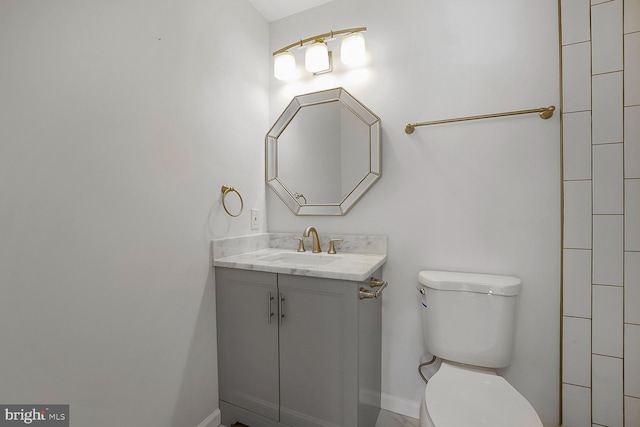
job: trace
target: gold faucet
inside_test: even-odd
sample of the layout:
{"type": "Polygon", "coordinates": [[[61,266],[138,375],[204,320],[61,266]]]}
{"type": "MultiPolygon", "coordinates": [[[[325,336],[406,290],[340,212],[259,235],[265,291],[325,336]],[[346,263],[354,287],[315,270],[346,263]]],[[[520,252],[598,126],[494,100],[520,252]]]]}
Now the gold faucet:
{"type": "Polygon", "coordinates": [[[309,237],[310,233],[311,234],[313,239],[313,248],[312,252],[314,253],[318,253],[322,252],[322,251],[319,240],[317,230],[312,226],[306,228],[303,234],[303,237],[309,237]]]}

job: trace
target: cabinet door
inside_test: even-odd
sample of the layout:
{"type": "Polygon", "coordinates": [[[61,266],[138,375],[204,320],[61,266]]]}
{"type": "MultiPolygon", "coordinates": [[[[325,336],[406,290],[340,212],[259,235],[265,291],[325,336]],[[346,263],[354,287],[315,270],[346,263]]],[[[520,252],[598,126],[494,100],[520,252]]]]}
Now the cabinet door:
{"type": "Polygon", "coordinates": [[[278,345],[277,288],[277,275],[268,273],[220,268],[216,268],[216,295],[220,399],[227,402],[277,421],[279,417],[278,345]]]}
{"type": "Polygon", "coordinates": [[[337,426],[352,427],[357,425],[358,398],[357,393],[357,283],[296,276],[278,275],[278,291],[284,299],[281,303],[280,348],[280,419],[282,423],[298,427],[337,426]]]}

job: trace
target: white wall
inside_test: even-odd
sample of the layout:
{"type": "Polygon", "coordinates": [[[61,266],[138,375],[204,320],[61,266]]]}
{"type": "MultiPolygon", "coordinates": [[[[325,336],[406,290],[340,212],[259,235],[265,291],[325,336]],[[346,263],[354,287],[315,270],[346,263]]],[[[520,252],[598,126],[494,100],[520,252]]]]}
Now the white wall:
{"type": "Polygon", "coordinates": [[[559,425],[560,170],[559,114],[546,122],[533,115],[418,128],[412,136],[404,134],[405,123],[555,105],[559,106],[558,2],[551,0],[532,2],[501,0],[486,1],[402,0],[381,3],[362,0],[337,0],[270,24],[272,51],[296,40],[332,30],[365,25],[370,64],[361,70],[347,71],[336,62],[334,73],[287,83],[271,79],[269,116],[272,124],[294,95],[341,85],[381,117],[383,130],[383,177],[346,217],[294,217],[271,190],[267,191],[268,231],[302,231],[307,225],[315,225],[321,233],[383,234],[389,237],[389,256],[382,275],[391,283],[383,298],[383,381],[384,405],[390,409],[415,415],[424,387],[415,370],[423,351],[415,286],[420,269],[436,269],[513,274],[523,279],[514,358],[504,375],[533,405],[547,426],[559,425]]]}
{"type": "Polygon", "coordinates": [[[264,208],[263,136],[268,126],[268,24],[245,0],[173,0],[61,1],[5,0],[0,1],[0,340],[0,403],[69,403],[72,426],[196,426],[218,408],[214,287],[208,264],[210,238],[250,234],[248,207],[264,208]],[[246,213],[234,221],[223,213],[220,204],[221,184],[236,186],[245,198],[246,213]]]}

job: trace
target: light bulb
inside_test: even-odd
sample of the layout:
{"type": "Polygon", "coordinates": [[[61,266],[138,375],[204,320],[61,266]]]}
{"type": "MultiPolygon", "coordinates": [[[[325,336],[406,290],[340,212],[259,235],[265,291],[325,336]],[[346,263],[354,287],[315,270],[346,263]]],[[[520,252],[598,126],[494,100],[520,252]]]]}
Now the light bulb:
{"type": "Polygon", "coordinates": [[[341,45],[341,62],[346,65],[351,66],[356,66],[363,65],[366,61],[366,52],[364,35],[359,32],[346,35],[342,38],[341,45]]]}
{"type": "Polygon", "coordinates": [[[293,54],[287,51],[274,56],[274,75],[276,79],[283,80],[290,80],[296,77],[297,72],[296,67],[295,58],[293,54]]]}
{"type": "Polygon", "coordinates": [[[305,51],[305,67],[309,72],[316,73],[330,70],[328,49],[326,44],[322,41],[316,41],[316,42],[308,46],[305,51]]]}

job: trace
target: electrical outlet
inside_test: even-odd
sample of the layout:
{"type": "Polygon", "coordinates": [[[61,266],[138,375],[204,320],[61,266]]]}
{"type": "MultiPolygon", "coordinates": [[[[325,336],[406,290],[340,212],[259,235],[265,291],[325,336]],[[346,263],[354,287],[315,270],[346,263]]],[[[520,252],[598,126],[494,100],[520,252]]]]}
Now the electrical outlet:
{"type": "Polygon", "coordinates": [[[251,229],[253,230],[257,230],[259,229],[260,217],[260,210],[258,209],[251,209],[251,229]]]}

